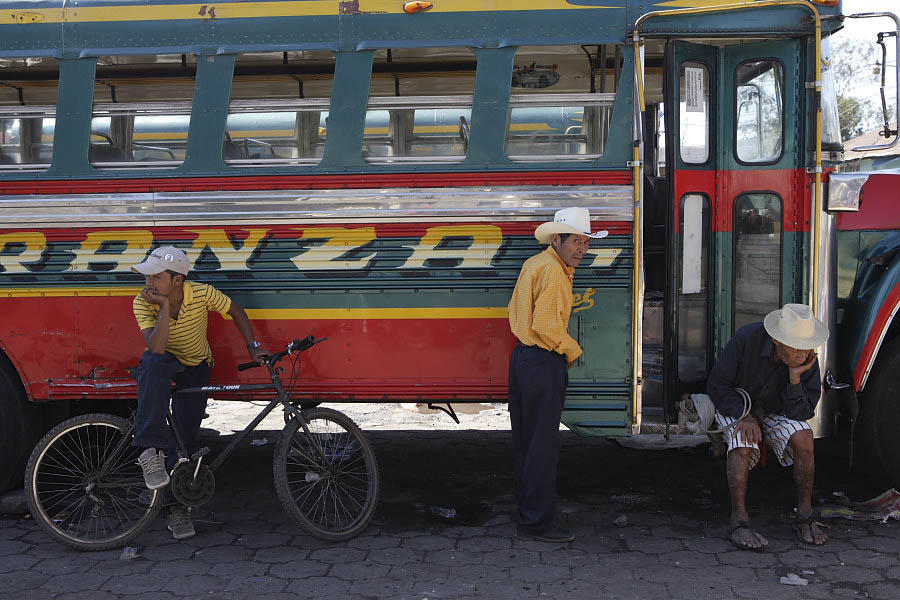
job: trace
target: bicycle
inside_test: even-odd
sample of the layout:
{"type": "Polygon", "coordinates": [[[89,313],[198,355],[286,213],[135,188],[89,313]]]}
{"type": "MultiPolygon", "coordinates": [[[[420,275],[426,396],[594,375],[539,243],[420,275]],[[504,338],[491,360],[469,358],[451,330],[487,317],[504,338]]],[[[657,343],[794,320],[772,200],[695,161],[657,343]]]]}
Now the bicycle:
{"type": "Polygon", "coordinates": [[[212,386],[183,389],[177,393],[264,391],[275,391],[275,396],[209,465],[203,462],[210,449],[202,448],[189,457],[169,406],[168,424],[177,442],[179,457],[166,488],[147,490],[136,458],[142,449],[130,445],[134,432],[134,417],[129,419],[98,413],[78,416],[62,422],[45,435],[32,452],[26,469],[25,486],[32,516],[59,541],[82,550],[103,550],[122,546],[145,531],[165,502],[164,491],[168,488],[176,501],[193,508],[206,504],[215,494],[214,472],[257,425],[280,404],[285,412],[285,425],[274,452],[273,475],[278,497],[286,512],[310,535],[326,541],[348,540],[363,531],[373,515],[380,491],[377,463],[371,444],[354,422],[340,411],[318,407],[302,410],[294,405],[279,376],[285,371],[275,364],[292,353],[291,389],[299,374],[300,354],[323,340],[310,337],[294,341],[262,363],[251,362],[238,365],[239,371],[262,366],[268,367],[271,383],[212,386]]]}

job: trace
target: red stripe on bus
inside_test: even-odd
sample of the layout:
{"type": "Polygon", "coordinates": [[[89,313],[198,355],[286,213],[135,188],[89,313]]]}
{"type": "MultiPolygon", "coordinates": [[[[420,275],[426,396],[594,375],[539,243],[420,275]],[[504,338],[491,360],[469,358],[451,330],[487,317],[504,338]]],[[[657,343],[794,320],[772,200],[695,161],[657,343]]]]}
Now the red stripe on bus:
{"type": "Polygon", "coordinates": [[[900,283],[898,283],[889,294],[878,313],[866,341],[854,371],[854,379],[855,389],[859,392],[867,371],[874,361],[875,354],[886,330],[890,324],[891,318],[900,305],[900,283]]]}
{"type": "MultiPolygon", "coordinates": [[[[714,232],[731,232],[733,228],[733,207],[736,198],[742,194],[756,192],[771,192],[780,196],[783,203],[783,227],[786,232],[808,232],[810,228],[810,207],[812,178],[801,169],[765,170],[760,169],[718,170],[680,170],[675,174],[676,183],[674,199],[677,216],[681,198],[686,194],[697,193],[708,196],[719,195],[714,203],[712,227],[714,232]]],[[[673,225],[678,232],[679,219],[675,218],[673,225]]]]}
{"type": "Polygon", "coordinates": [[[140,179],[107,179],[28,181],[12,181],[0,182],[0,194],[123,193],[204,191],[219,190],[332,189],[463,187],[485,185],[504,186],[527,185],[632,185],[631,171],[563,171],[558,172],[446,173],[407,173],[385,174],[237,176],[140,179]]]}
{"type": "Polygon", "coordinates": [[[839,212],[837,219],[837,229],[848,231],[879,230],[896,230],[900,221],[900,201],[898,201],[898,187],[900,187],[900,176],[886,173],[878,174],[873,173],[862,188],[860,208],[859,212],[839,212]]]}

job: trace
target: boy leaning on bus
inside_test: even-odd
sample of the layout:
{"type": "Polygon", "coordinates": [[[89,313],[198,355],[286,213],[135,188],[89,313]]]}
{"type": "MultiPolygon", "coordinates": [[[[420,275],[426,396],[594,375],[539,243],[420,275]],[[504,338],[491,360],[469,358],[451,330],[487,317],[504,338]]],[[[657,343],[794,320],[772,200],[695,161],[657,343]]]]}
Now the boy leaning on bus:
{"type": "Polygon", "coordinates": [[[821,382],[816,349],[828,339],[828,328],[813,315],[809,305],[785,304],[783,308],[769,313],[762,323],[753,323],[740,328],[722,351],[708,377],[707,390],[716,408],[716,422],[719,428],[727,428],[725,436],[728,441],[727,474],[732,509],[729,534],[734,545],[742,549],[763,550],[769,541],[751,526],[746,507],[746,494],[749,471],[761,457],[758,444],[767,443],[783,466],[793,465],[793,476],[797,490],[797,512],[794,527],[798,539],[804,543],[819,545],[826,543],[827,535],[816,522],[811,503],[814,475],[814,442],[812,430],[807,421],[812,418],[821,393],[821,382]],[[749,407],[743,395],[744,391],[749,396],[749,407]]]}
{"type": "Polygon", "coordinates": [[[560,441],[559,426],[568,380],[567,368],[571,367],[582,353],[580,346],[567,332],[573,301],[573,279],[575,270],[587,251],[590,239],[606,237],[607,231],[591,233],[589,212],[584,208],[567,208],[556,212],[553,221],[541,224],[534,233],[539,243],[548,245],[547,249],[524,262],[508,307],[510,327],[518,342],[512,353],[509,370],[509,407],[517,491],[519,533],[545,542],[566,542],[574,540],[573,533],[553,524],[560,441]]]}
{"type": "MultiPolygon", "coordinates": [[[[246,342],[252,360],[261,360],[269,355],[255,339],[252,326],[243,308],[210,285],[186,280],[190,264],[184,252],[172,246],[165,246],[154,250],[132,270],[145,276],[146,286],[133,300],[133,312],[146,344],[138,373],[138,406],[135,423],[135,435],[132,445],[144,449],[138,460],[148,489],[165,487],[170,482],[169,471],[175,466],[177,445],[167,424],[167,411],[170,398],[179,432],[189,452],[193,452],[207,400],[206,395],[173,396],[173,380],[176,390],[207,385],[213,360],[207,337],[208,313],[213,311],[230,316],[246,342]],[[169,318],[159,318],[161,313],[169,318]]],[[[174,503],[170,508],[166,523],[176,540],[193,536],[195,532],[186,507],[174,503]]]]}

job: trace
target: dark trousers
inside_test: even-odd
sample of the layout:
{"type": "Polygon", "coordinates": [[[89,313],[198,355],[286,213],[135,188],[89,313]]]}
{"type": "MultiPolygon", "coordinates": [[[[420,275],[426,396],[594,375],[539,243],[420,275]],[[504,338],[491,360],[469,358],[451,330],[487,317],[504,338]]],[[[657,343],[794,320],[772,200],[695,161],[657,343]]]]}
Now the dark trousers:
{"type": "Polygon", "coordinates": [[[172,399],[172,408],[179,431],[189,453],[196,451],[195,442],[207,404],[206,394],[173,395],[172,381],[175,383],[175,391],[188,388],[208,385],[211,367],[205,362],[195,366],[185,366],[172,353],[155,354],[147,351],[142,356],[138,373],[138,408],[136,416],[134,446],[145,448],[151,447],[166,450],[167,464],[171,469],[178,457],[176,441],[166,422],[170,397],[172,399]]]}
{"type": "Polygon", "coordinates": [[[518,519],[519,527],[527,531],[540,532],[553,522],[560,442],[559,427],[568,381],[567,363],[564,356],[538,347],[528,347],[519,343],[511,354],[509,375],[509,404],[515,472],[517,481],[518,519]]]}

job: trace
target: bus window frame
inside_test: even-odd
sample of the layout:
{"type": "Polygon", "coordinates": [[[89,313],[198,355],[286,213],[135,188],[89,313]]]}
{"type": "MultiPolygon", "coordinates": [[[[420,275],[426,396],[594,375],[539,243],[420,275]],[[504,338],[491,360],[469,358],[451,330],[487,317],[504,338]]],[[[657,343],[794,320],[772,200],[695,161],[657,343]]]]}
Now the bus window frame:
{"type": "Polygon", "coordinates": [[[704,221],[700,224],[704,228],[702,233],[707,237],[706,244],[705,261],[705,318],[706,322],[705,359],[704,367],[705,371],[704,381],[710,370],[710,363],[713,353],[712,326],[714,295],[714,286],[713,278],[715,257],[714,256],[713,203],[708,193],[701,191],[686,191],[679,197],[678,208],[679,239],[677,253],[678,266],[677,264],[676,304],[678,312],[676,325],[674,329],[675,337],[674,347],[677,354],[676,362],[673,372],[677,381],[686,385],[697,384],[699,381],[685,381],[682,377],[680,364],[681,350],[681,338],[680,331],[682,314],[680,301],[683,295],[683,288],[684,280],[683,276],[684,232],[684,206],[687,196],[699,196],[702,202],[701,207],[704,213],[704,221]]]}
{"type": "Polygon", "coordinates": [[[731,203],[732,215],[731,270],[731,336],[736,332],[736,314],[737,250],[737,216],[738,212],[735,208],[737,203],[742,197],[752,194],[770,194],[779,200],[781,207],[781,225],[779,241],[778,263],[779,267],[777,305],[773,309],[781,307],[784,291],[784,246],[785,204],[784,198],[776,191],[769,189],[762,189],[758,190],[746,190],[736,195],[731,203]]]}
{"type": "Polygon", "coordinates": [[[732,75],[733,104],[731,117],[733,121],[732,134],[732,148],[734,160],[740,165],[752,167],[771,166],[780,162],[784,157],[786,143],[785,136],[786,130],[787,108],[786,80],[787,70],[783,61],[776,57],[766,56],[745,59],[735,65],[732,75]],[[738,136],[738,96],[737,71],[743,64],[754,62],[766,62],[766,61],[777,64],[781,70],[781,116],[780,149],[777,157],[770,161],[745,161],[740,158],[737,148],[738,136]]]}

